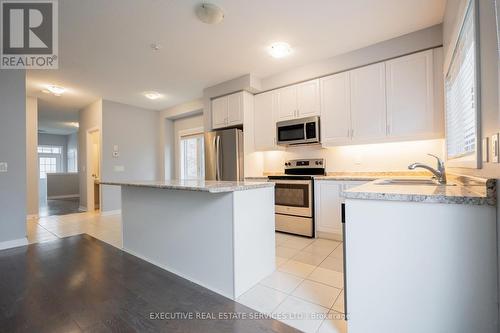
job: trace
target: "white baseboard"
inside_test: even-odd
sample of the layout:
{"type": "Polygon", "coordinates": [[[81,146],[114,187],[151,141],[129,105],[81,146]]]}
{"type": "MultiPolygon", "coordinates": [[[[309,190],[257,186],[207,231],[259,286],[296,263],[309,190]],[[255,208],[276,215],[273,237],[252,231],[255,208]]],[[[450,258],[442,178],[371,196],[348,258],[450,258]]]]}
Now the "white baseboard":
{"type": "Polygon", "coordinates": [[[37,214],[31,214],[27,215],[27,220],[29,220],[38,219],[39,217],[39,215],[37,214]]]}
{"type": "Polygon", "coordinates": [[[115,215],[121,214],[121,209],[117,210],[105,211],[101,211],[100,215],[102,216],[106,216],[115,215]]]}
{"type": "Polygon", "coordinates": [[[48,196],[47,199],[57,199],[74,198],[78,198],[80,197],[79,194],[71,194],[67,195],[62,195],[52,196],[48,196]]]}
{"type": "Polygon", "coordinates": [[[0,250],[3,250],[18,247],[28,245],[28,241],[26,237],[23,238],[0,242],[0,250]]]}
{"type": "Polygon", "coordinates": [[[85,206],[79,206],[79,210],[82,211],[87,211],[87,207],[85,206]]]}

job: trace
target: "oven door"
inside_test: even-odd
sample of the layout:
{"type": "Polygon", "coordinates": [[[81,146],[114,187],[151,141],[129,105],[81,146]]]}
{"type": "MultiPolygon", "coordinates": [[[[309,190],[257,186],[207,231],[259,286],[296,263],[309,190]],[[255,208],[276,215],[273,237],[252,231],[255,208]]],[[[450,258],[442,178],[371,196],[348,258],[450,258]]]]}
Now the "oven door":
{"type": "Polygon", "coordinates": [[[278,180],[272,179],[275,184],[275,212],[278,214],[282,214],[309,217],[313,217],[312,200],[312,180],[278,180]]]}

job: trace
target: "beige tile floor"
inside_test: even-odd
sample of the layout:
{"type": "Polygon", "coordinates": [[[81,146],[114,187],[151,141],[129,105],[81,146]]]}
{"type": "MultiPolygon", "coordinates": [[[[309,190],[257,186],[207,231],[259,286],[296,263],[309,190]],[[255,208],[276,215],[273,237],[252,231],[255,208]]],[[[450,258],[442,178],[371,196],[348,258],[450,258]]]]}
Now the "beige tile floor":
{"type": "Polygon", "coordinates": [[[275,318],[305,332],[322,333],[343,333],[347,332],[346,323],[343,319],[344,306],[343,289],[343,282],[342,243],[323,239],[311,239],[279,233],[276,233],[276,271],[237,299],[237,301],[257,311],[270,314],[275,318]]]}
{"type": "Polygon", "coordinates": [[[97,212],[87,213],[81,213],[57,216],[42,217],[38,219],[31,219],[27,221],[27,235],[29,243],[36,243],[49,241],[61,238],[85,233],[119,248],[122,248],[121,225],[121,215],[115,215],[103,216],[97,212]]]}
{"type": "MultiPolygon", "coordinates": [[[[237,299],[237,301],[257,311],[271,314],[277,319],[305,332],[332,333],[346,333],[346,326],[343,317],[343,304],[342,243],[323,239],[309,239],[280,233],[276,233],[276,271],[237,299]]],[[[60,238],[86,233],[118,248],[122,248],[121,227],[121,215],[102,216],[97,212],[44,217],[27,221],[28,239],[30,243],[46,242],[60,238]]]]}

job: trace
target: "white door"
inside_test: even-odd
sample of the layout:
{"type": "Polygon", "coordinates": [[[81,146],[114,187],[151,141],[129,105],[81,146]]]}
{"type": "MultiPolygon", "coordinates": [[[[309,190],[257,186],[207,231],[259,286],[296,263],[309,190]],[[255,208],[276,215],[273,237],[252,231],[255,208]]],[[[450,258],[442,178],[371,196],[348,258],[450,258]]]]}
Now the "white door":
{"type": "Polygon", "coordinates": [[[316,181],[315,186],[315,197],[316,220],[317,222],[316,227],[317,231],[331,233],[342,236],[341,206],[342,202],[341,193],[342,183],[334,181],[316,181]]]}
{"type": "Polygon", "coordinates": [[[227,120],[228,125],[239,125],[243,123],[243,92],[238,93],[227,96],[228,113],[227,117],[228,121],[227,120]]]}
{"type": "Polygon", "coordinates": [[[254,104],[254,142],[256,151],[263,150],[271,150],[275,148],[276,140],[276,128],[274,115],[276,110],[278,95],[273,91],[263,93],[261,94],[255,95],[254,104]]]}
{"type": "Polygon", "coordinates": [[[212,126],[214,129],[224,127],[227,125],[228,105],[228,98],[229,97],[225,96],[212,100],[212,126]]]}
{"type": "Polygon", "coordinates": [[[295,85],[287,87],[278,90],[279,96],[279,104],[278,119],[279,121],[293,119],[297,117],[297,88],[295,85]]]}
{"type": "Polygon", "coordinates": [[[433,51],[430,50],[399,58],[386,62],[387,98],[388,135],[392,137],[415,137],[421,135],[430,134],[434,133],[433,95],[433,51]]]}
{"type": "Polygon", "coordinates": [[[357,69],[350,72],[351,98],[351,110],[352,132],[353,140],[363,141],[367,141],[371,139],[377,139],[386,137],[386,107],[385,84],[385,63],[376,64],[357,69]]]}
{"type": "Polygon", "coordinates": [[[333,144],[347,143],[350,139],[351,121],[350,116],[350,88],[349,73],[345,72],[320,79],[321,91],[321,141],[324,145],[333,144]]]}
{"type": "Polygon", "coordinates": [[[311,81],[305,82],[297,85],[297,103],[298,117],[320,116],[320,105],[319,84],[319,80],[313,80],[311,81]]]}

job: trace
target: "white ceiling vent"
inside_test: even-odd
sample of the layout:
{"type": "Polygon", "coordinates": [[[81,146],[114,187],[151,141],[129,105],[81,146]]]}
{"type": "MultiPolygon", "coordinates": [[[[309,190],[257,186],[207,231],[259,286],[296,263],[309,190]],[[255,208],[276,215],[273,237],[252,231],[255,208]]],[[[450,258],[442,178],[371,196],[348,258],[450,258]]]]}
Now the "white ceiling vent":
{"type": "Polygon", "coordinates": [[[221,22],[224,18],[224,14],[223,10],[219,7],[213,4],[209,3],[201,3],[196,7],[195,12],[198,18],[203,22],[207,24],[217,24],[221,22]]]}

